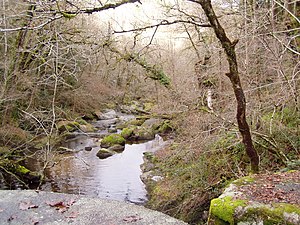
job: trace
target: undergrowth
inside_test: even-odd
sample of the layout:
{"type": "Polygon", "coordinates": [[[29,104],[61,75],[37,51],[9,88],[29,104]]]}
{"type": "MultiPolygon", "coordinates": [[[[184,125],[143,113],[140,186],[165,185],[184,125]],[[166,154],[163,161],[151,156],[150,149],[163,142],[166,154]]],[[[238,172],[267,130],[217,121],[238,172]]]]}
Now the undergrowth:
{"type": "MultiPolygon", "coordinates": [[[[156,152],[154,161],[156,168],[160,168],[156,172],[163,176],[163,180],[158,182],[150,187],[150,200],[148,204],[151,208],[155,209],[176,217],[192,224],[204,224],[207,218],[210,200],[219,196],[226,185],[235,179],[247,175],[249,170],[249,160],[245,152],[238,129],[232,124],[212,131],[208,131],[218,121],[214,115],[197,111],[191,111],[181,116],[177,117],[177,121],[172,123],[177,124],[177,136],[174,143],[166,149],[156,152]]],[[[291,108],[284,108],[274,116],[270,117],[270,111],[264,114],[261,121],[262,125],[259,130],[253,131],[253,139],[261,160],[260,165],[261,172],[274,171],[287,167],[287,161],[299,161],[299,113],[291,114],[291,108]],[[273,127],[270,133],[270,126],[273,127]]]]}

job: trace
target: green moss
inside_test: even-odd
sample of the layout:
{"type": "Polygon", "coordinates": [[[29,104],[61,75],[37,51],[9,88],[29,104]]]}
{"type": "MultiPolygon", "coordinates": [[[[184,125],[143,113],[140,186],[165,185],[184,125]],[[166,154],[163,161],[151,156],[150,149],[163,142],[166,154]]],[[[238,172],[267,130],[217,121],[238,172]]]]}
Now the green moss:
{"type": "Polygon", "coordinates": [[[16,173],[25,174],[27,174],[31,172],[30,170],[25,167],[20,165],[16,165],[15,168],[16,173]]]}
{"type": "Polygon", "coordinates": [[[121,133],[121,136],[126,139],[129,139],[132,134],[133,134],[136,127],[127,127],[129,128],[124,128],[121,133]]]}
{"type": "Polygon", "coordinates": [[[101,143],[101,147],[107,148],[112,146],[115,145],[125,145],[125,139],[119,134],[111,134],[107,136],[102,139],[101,143]]]}
{"type": "Polygon", "coordinates": [[[72,19],[72,18],[76,17],[76,14],[71,14],[63,12],[61,12],[64,17],[68,19],[72,19]]]}
{"type": "Polygon", "coordinates": [[[247,208],[247,211],[239,221],[243,222],[244,221],[248,221],[252,219],[250,218],[258,218],[263,221],[263,224],[268,225],[275,224],[280,225],[282,224],[293,225],[294,223],[285,218],[288,215],[294,216],[299,217],[300,215],[300,208],[299,206],[285,203],[273,203],[272,206],[263,205],[250,207],[247,208]]]}
{"type": "Polygon", "coordinates": [[[136,139],[143,140],[149,140],[154,139],[155,135],[155,131],[154,133],[153,130],[142,127],[140,127],[134,131],[134,135],[138,138],[136,139]]]}
{"type": "Polygon", "coordinates": [[[68,132],[72,132],[78,129],[80,125],[78,122],[74,121],[61,121],[57,123],[57,128],[60,133],[62,133],[66,131],[68,132]]]}
{"type": "Polygon", "coordinates": [[[128,123],[128,125],[139,126],[141,126],[144,122],[146,120],[142,119],[133,119],[135,120],[130,120],[128,123]]]}
{"type": "Polygon", "coordinates": [[[225,222],[225,224],[228,223],[231,225],[233,225],[235,224],[234,217],[235,209],[240,206],[246,206],[246,201],[244,200],[234,200],[232,197],[228,196],[223,198],[218,198],[214,199],[211,201],[210,210],[210,217],[217,218],[217,220],[220,220],[225,222]]]}
{"type": "Polygon", "coordinates": [[[240,186],[252,183],[255,181],[254,177],[250,175],[250,176],[243,177],[239,179],[232,182],[234,184],[238,186],[240,186]]]}
{"type": "Polygon", "coordinates": [[[291,108],[286,107],[279,111],[266,113],[266,114],[262,116],[262,120],[267,123],[269,123],[272,119],[273,121],[273,123],[282,123],[288,127],[291,128],[297,128],[300,122],[300,117],[299,112],[296,111],[291,109],[291,108]]]}
{"type": "Polygon", "coordinates": [[[144,103],[143,107],[145,111],[149,112],[154,106],[154,103],[150,102],[146,102],[148,103],[144,103]]]}
{"type": "Polygon", "coordinates": [[[77,121],[76,122],[80,124],[81,125],[87,125],[88,124],[84,119],[80,118],[79,118],[75,120],[77,121]]]}
{"type": "Polygon", "coordinates": [[[15,174],[22,175],[29,174],[31,171],[25,167],[18,164],[10,160],[5,159],[0,161],[0,167],[2,167],[11,172],[15,174]]]}
{"type": "Polygon", "coordinates": [[[171,121],[170,120],[166,120],[159,126],[158,131],[160,133],[166,133],[173,130],[173,128],[171,124],[171,121]]]}

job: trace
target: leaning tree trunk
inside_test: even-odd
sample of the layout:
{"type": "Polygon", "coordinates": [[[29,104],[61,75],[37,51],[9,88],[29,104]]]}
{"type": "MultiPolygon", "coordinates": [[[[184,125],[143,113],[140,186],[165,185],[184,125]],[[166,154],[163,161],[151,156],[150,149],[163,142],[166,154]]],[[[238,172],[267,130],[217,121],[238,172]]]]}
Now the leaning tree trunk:
{"type": "Polygon", "coordinates": [[[216,15],[214,11],[210,0],[188,0],[200,4],[206,15],[210,23],[226,54],[230,72],[226,74],[229,78],[233,87],[237,103],[237,116],[238,127],[243,139],[243,143],[245,147],[247,155],[249,156],[251,164],[251,170],[254,174],[259,172],[259,157],[253,145],[250,131],[249,126],[246,120],[246,102],[244,92],[242,88],[238,70],[238,67],[235,50],[236,41],[231,42],[227,36],[223,28],[219,22],[216,15]]]}

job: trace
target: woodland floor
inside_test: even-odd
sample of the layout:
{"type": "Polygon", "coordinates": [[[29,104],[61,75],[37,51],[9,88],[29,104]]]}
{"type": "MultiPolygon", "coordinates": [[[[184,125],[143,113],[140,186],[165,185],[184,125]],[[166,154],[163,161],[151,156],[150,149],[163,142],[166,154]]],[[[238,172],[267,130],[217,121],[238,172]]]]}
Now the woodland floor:
{"type": "Polygon", "coordinates": [[[284,203],[295,204],[300,205],[300,171],[293,171],[289,172],[270,174],[264,174],[254,175],[254,181],[246,185],[239,186],[239,190],[250,200],[267,204],[272,203],[284,203]]]}

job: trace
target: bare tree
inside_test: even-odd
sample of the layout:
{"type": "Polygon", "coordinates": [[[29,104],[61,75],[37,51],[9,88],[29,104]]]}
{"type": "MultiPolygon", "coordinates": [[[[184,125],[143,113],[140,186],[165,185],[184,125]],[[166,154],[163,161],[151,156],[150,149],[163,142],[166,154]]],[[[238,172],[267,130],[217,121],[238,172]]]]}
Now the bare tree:
{"type": "Polygon", "coordinates": [[[237,40],[232,42],[227,36],[225,31],[221,25],[214,11],[212,6],[211,1],[203,0],[188,0],[195,3],[200,4],[206,15],[217,37],[220,41],[223,48],[226,54],[230,72],[225,75],[230,79],[234,91],[237,103],[237,113],[236,117],[238,124],[239,130],[243,138],[243,142],[245,146],[246,151],[250,159],[251,165],[251,170],[254,174],[259,172],[259,158],[257,153],[253,145],[249,126],[246,119],[246,101],[243,89],[241,83],[239,75],[236,53],[235,52],[235,45],[237,44],[237,40]]]}

